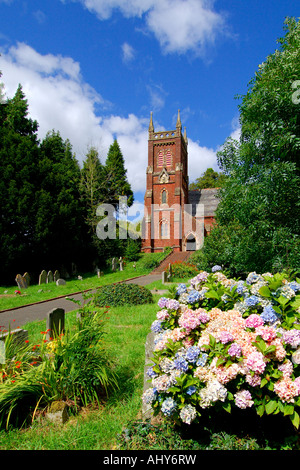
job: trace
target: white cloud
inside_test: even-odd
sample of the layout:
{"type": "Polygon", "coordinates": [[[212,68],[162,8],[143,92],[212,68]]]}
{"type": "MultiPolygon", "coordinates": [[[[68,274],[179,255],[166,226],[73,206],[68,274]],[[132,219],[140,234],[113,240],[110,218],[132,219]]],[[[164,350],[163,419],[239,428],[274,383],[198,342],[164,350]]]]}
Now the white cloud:
{"type": "Polygon", "coordinates": [[[122,59],[124,63],[128,63],[135,59],[135,51],[133,47],[129,44],[126,42],[121,46],[122,52],[122,59]]]}
{"type": "Polygon", "coordinates": [[[126,17],[135,17],[144,18],[145,26],[156,37],[165,53],[184,53],[191,50],[199,54],[205,53],[206,48],[209,44],[213,43],[218,36],[224,34],[226,21],[224,17],[213,9],[214,0],[76,0],[81,2],[89,11],[96,13],[100,20],[106,20],[112,15],[114,10],[118,10],[126,17]]]}
{"type": "Polygon", "coordinates": [[[209,148],[200,146],[199,143],[191,140],[188,140],[188,167],[189,179],[190,183],[194,181],[205,172],[207,168],[212,168],[217,171],[219,171],[217,163],[216,152],[214,149],[209,148]]]}
{"type": "MultiPolygon", "coordinates": [[[[12,47],[7,51],[3,51],[0,60],[0,69],[3,73],[2,79],[5,85],[5,91],[8,98],[13,97],[20,82],[29,104],[29,115],[39,122],[39,138],[43,139],[48,131],[53,129],[60,132],[63,139],[69,139],[80,163],[83,159],[89,146],[96,146],[104,163],[109,147],[116,137],[124,156],[128,179],[134,192],[145,193],[146,177],[149,117],[139,117],[133,114],[125,117],[115,115],[105,116],[100,116],[98,106],[107,107],[107,102],[88,83],[84,82],[80,72],[80,65],[71,58],[49,54],[43,55],[23,43],[18,43],[16,47],[12,47]]],[[[198,176],[208,167],[214,167],[216,163],[215,151],[201,146],[197,143],[189,139],[189,174],[198,176]]]]}

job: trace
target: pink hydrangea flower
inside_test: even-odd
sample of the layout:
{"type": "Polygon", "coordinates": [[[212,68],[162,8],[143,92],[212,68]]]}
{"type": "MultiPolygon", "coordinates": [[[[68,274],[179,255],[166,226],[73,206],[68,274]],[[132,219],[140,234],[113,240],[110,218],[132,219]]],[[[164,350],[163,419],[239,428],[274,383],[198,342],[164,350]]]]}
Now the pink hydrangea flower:
{"type": "Polygon", "coordinates": [[[276,330],[275,332],[274,328],[266,326],[261,326],[257,328],[256,329],[256,334],[262,337],[263,340],[269,342],[274,340],[275,338],[276,340],[277,335],[276,330]]]}
{"type": "Polygon", "coordinates": [[[283,402],[292,403],[294,403],[294,397],[298,396],[300,390],[299,385],[299,381],[294,381],[289,377],[284,377],[274,384],[274,390],[275,392],[283,402]]]}
{"type": "Polygon", "coordinates": [[[163,309],[158,312],[156,316],[158,320],[162,320],[163,321],[169,318],[170,316],[169,312],[167,311],[169,310],[163,309]]]}
{"type": "Polygon", "coordinates": [[[245,390],[241,390],[234,395],[235,399],[235,403],[238,408],[243,409],[250,407],[254,404],[254,400],[253,402],[251,394],[249,391],[245,390]]]}
{"type": "Polygon", "coordinates": [[[224,330],[225,331],[221,331],[219,335],[219,341],[223,344],[225,344],[233,341],[234,339],[233,335],[229,332],[224,330]]]}
{"type": "Polygon", "coordinates": [[[263,373],[265,369],[266,365],[263,354],[258,351],[257,351],[250,353],[248,357],[246,358],[245,363],[246,367],[250,370],[259,374],[263,373]]]}
{"type": "Polygon", "coordinates": [[[257,328],[264,325],[264,322],[260,315],[256,314],[252,314],[246,319],[245,324],[245,326],[249,328],[257,328]]]}

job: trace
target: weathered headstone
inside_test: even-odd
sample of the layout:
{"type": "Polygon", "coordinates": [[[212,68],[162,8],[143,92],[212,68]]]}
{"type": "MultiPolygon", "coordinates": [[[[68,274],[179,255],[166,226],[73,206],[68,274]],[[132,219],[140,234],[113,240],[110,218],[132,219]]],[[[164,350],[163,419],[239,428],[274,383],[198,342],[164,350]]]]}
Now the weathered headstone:
{"type": "Polygon", "coordinates": [[[60,280],[60,274],[58,270],[57,269],[54,273],[54,282],[56,282],[59,278],[60,280]]]}
{"type": "Polygon", "coordinates": [[[16,282],[20,290],[21,289],[27,289],[28,286],[27,285],[26,281],[22,275],[18,274],[17,275],[15,279],[16,282]]]}
{"type": "Polygon", "coordinates": [[[47,313],[46,320],[46,327],[47,333],[46,337],[49,341],[50,338],[54,338],[64,332],[65,328],[65,310],[61,308],[55,308],[53,309],[47,313]]]}
{"type": "Polygon", "coordinates": [[[120,271],[123,271],[123,262],[124,264],[123,259],[121,256],[119,259],[120,271]]]}
{"type": "Polygon", "coordinates": [[[46,283],[47,279],[47,272],[44,270],[43,269],[39,276],[39,285],[44,284],[46,283]]]}
{"type": "Polygon", "coordinates": [[[165,284],[167,281],[167,273],[168,272],[164,271],[162,273],[162,284],[165,284]]]}
{"type": "Polygon", "coordinates": [[[58,286],[62,285],[66,285],[66,281],[63,279],[59,278],[56,282],[57,287],[58,286]]]}
{"type": "Polygon", "coordinates": [[[5,348],[5,342],[8,336],[12,337],[12,342],[17,345],[24,345],[25,341],[29,340],[28,339],[28,331],[23,329],[17,328],[19,329],[12,330],[9,332],[4,333],[0,333],[0,363],[4,364],[5,362],[5,355],[6,353],[5,348]]]}
{"type": "Polygon", "coordinates": [[[52,271],[50,270],[47,275],[47,283],[51,283],[54,282],[54,277],[52,271]]]}
{"type": "Polygon", "coordinates": [[[24,273],[23,277],[27,285],[27,288],[30,284],[30,276],[28,272],[24,273]]]}
{"type": "Polygon", "coordinates": [[[112,271],[115,272],[117,267],[117,262],[115,256],[112,260],[112,271]]]}
{"type": "Polygon", "coordinates": [[[46,418],[53,422],[53,423],[62,425],[68,420],[69,416],[68,410],[69,408],[66,402],[57,400],[59,401],[56,401],[52,402],[47,413],[46,414],[46,418]]]}

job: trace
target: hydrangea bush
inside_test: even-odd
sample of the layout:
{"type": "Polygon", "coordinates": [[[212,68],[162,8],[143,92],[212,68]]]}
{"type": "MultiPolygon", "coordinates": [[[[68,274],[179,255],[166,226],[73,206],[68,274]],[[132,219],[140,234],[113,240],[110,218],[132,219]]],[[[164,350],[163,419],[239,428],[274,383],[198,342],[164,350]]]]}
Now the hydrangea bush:
{"type": "Polygon", "coordinates": [[[243,280],[230,279],[221,271],[221,266],[214,266],[211,273],[203,271],[189,281],[189,285],[179,283],[175,298],[160,298],[158,304],[159,310],[151,328],[155,335],[152,364],[147,371],[151,385],[143,394],[143,401],[151,406],[155,415],[160,412],[165,416],[180,422],[189,424],[198,420],[205,409],[211,408],[215,410],[222,408],[230,413],[233,406],[243,410],[254,407],[258,415],[281,413],[285,416],[289,416],[294,426],[299,428],[300,381],[300,279],[292,280],[284,273],[267,273],[260,275],[253,271],[243,280]]]}

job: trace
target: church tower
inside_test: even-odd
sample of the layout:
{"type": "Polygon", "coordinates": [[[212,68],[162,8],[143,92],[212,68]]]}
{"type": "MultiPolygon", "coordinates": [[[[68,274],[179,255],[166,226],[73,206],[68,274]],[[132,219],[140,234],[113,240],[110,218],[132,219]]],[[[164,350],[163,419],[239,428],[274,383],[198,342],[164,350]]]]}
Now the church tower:
{"type": "Polygon", "coordinates": [[[153,117],[151,112],[149,128],[148,149],[148,165],[146,173],[146,190],[144,204],[145,211],[144,215],[142,252],[152,252],[163,251],[165,247],[169,246],[173,248],[173,251],[182,251],[182,235],[184,232],[184,216],[183,218],[184,207],[188,202],[188,158],[186,130],[184,130],[184,135],[182,135],[182,128],[180,116],[180,111],[178,111],[176,129],[169,131],[155,132],[153,122],[153,117]]]}

